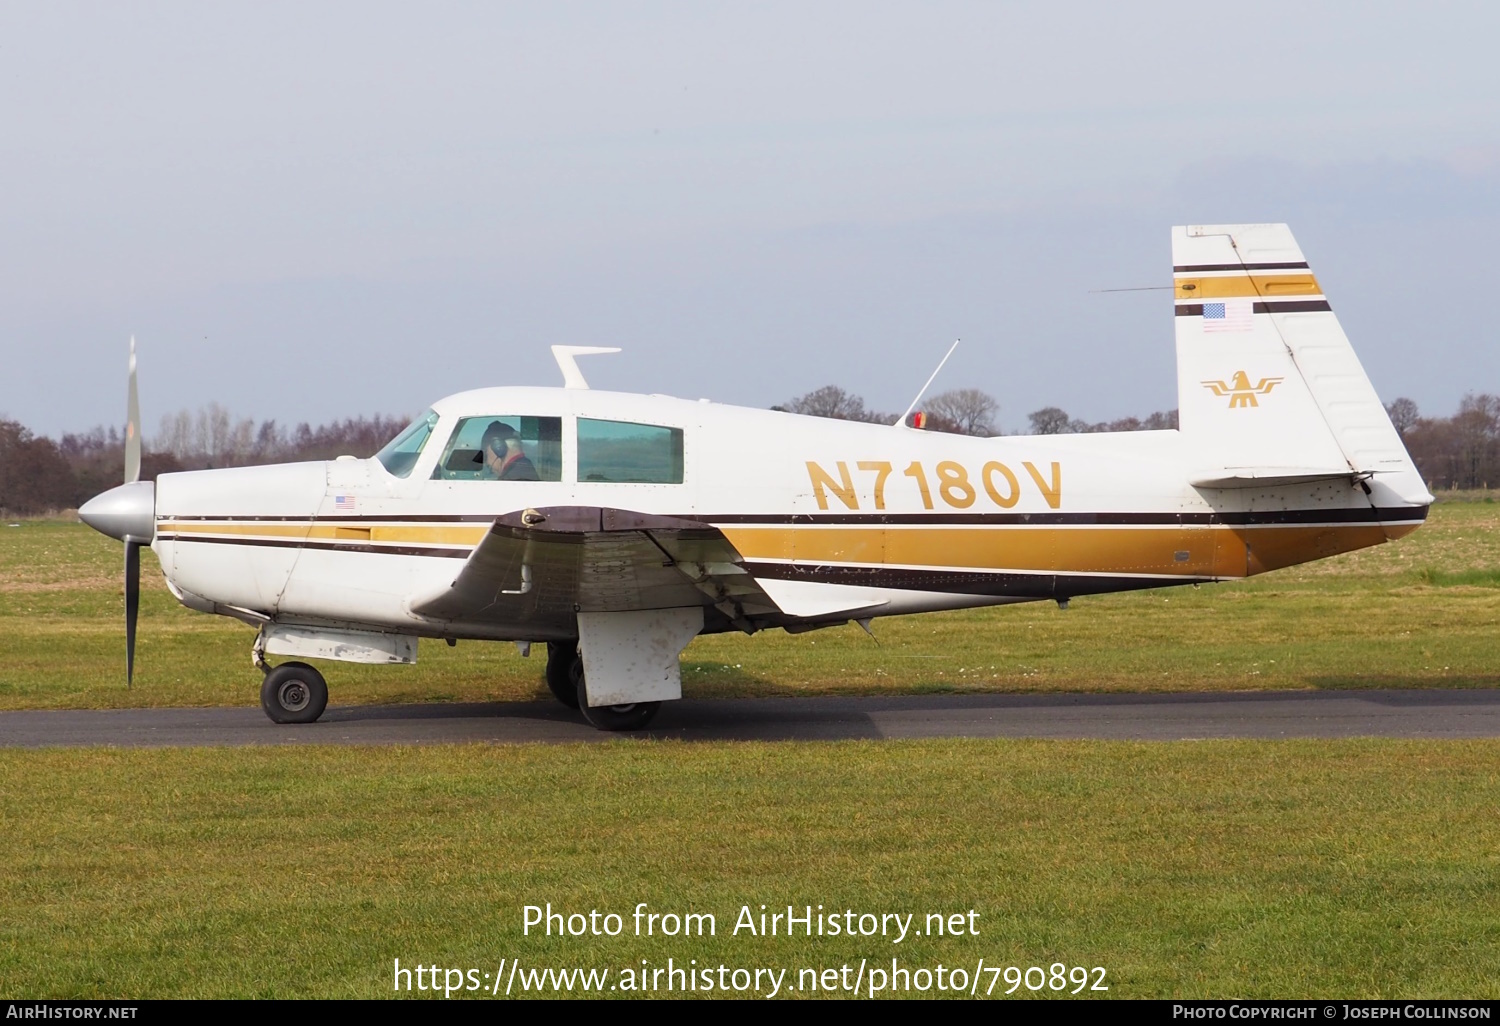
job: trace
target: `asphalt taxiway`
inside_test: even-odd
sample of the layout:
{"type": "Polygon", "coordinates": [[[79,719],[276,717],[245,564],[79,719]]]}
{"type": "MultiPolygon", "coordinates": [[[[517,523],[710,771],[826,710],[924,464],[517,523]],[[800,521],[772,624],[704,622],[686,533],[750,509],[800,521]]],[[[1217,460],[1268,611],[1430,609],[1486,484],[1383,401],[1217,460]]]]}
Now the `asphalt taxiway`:
{"type": "Polygon", "coordinates": [[[1081,738],[1145,740],[1228,738],[1500,738],[1500,690],[1381,690],[1229,693],[964,695],[687,700],[665,704],[648,731],[624,735],[599,732],[554,702],[332,707],[314,725],[282,726],[271,723],[258,708],[196,708],[63,711],[0,712],[0,747],[108,746],[141,747],[308,744],[370,744],[595,742],[622,737],[653,737],[689,740],[812,740],[952,737],[1081,738]]]}

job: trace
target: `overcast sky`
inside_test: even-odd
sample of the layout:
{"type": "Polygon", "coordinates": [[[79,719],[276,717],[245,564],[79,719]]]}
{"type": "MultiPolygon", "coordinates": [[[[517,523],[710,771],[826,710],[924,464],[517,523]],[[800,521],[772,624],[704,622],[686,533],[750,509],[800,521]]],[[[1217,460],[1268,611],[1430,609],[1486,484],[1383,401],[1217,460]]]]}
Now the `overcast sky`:
{"type": "Polygon", "coordinates": [[[243,417],[316,422],[362,413],[415,413],[443,394],[486,384],[560,384],[549,344],[622,345],[625,353],[584,362],[593,385],[765,406],[834,382],[898,412],[955,336],[965,340],[933,390],[973,385],[997,396],[1008,430],[1045,404],[1094,421],[1176,405],[1170,293],[1089,291],[1170,282],[1169,226],[1180,222],[1290,222],[1383,399],[1407,394],[1427,413],[1450,414],[1465,391],[1500,391],[1491,272],[1500,223],[1500,5],[1480,3],[1041,4],[709,3],[0,4],[0,413],[50,435],[123,420],[126,340],[138,336],[147,437],[164,414],[216,401],[243,417]]]}

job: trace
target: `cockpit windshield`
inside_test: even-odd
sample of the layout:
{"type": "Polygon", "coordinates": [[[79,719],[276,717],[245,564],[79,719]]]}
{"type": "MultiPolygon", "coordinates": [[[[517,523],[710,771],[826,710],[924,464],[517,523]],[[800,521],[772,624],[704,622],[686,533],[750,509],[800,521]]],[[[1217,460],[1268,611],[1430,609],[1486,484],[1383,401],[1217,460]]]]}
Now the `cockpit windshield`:
{"type": "Polygon", "coordinates": [[[393,477],[404,478],[409,476],[425,445],[431,436],[439,418],[435,412],[429,410],[415,420],[374,456],[393,477]]]}

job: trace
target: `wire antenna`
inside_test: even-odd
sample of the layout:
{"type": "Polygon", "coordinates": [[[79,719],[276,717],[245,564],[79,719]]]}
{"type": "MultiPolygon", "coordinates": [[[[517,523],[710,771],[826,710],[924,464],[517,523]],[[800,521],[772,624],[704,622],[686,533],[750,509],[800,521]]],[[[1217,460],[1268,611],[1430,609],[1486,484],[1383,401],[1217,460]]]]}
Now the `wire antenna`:
{"type": "Polygon", "coordinates": [[[962,339],[956,339],[947,352],[912,401],[905,411],[893,426],[902,426],[908,417],[919,402],[959,344],[962,339]]]}

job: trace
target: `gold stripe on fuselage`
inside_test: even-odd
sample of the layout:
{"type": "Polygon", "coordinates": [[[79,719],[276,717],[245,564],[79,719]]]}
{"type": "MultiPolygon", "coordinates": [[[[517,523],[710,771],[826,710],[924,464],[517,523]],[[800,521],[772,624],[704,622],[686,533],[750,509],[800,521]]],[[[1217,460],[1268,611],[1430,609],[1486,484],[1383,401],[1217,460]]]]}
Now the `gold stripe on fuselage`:
{"type": "Polygon", "coordinates": [[[923,567],[939,569],[1089,574],[1145,574],[1194,577],[1242,577],[1380,543],[1414,530],[1417,525],[1330,525],[1174,527],[1064,527],[1011,525],[985,528],[857,527],[816,528],[724,526],[720,529],[745,559],[806,564],[923,567]]]}
{"type": "Polygon", "coordinates": [[[269,523],[182,522],[165,520],[158,523],[158,531],[171,534],[302,540],[341,540],[370,543],[477,546],[489,529],[489,525],[435,525],[306,523],[269,523]]]}

